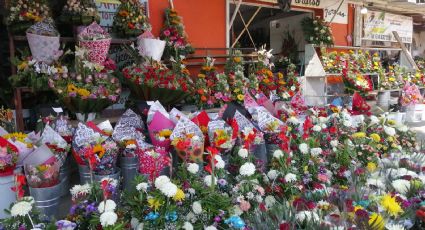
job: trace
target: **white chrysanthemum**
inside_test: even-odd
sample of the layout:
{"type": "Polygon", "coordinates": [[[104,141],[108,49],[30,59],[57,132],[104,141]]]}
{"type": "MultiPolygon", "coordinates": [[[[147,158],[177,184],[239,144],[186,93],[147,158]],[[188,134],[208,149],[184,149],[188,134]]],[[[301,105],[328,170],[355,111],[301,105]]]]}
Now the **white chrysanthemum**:
{"type": "Polygon", "coordinates": [[[91,190],[91,188],[90,184],[85,184],[83,185],[77,185],[73,186],[70,190],[70,192],[73,198],[75,198],[79,196],[84,195],[90,194],[91,190]]]}
{"type": "Polygon", "coordinates": [[[410,182],[406,180],[402,179],[397,179],[399,180],[395,180],[391,183],[394,189],[399,193],[403,195],[405,195],[410,189],[410,182]]]}
{"type": "Polygon", "coordinates": [[[247,158],[248,156],[248,150],[244,148],[240,148],[242,149],[239,149],[238,154],[241,158],[247,158]]]}
{"type": "Polygon", "coordinates": [[[212,225],[207,227],[203,230],[216,230],[218,229],[214,226],[212,225]]]}
{"type": "Polygon", "coordinates": [[[285,181],[291,183],[291,182],[295,182],[297,179],[296,175],[292,173],[289,173],[285,175],[285,181]]]}
{"type": "Polygon", "coordinates": [[[299,124],[299,120],[294,116],[290,116],[292,117],[288,118],[287,122],[288,122],[295,125],[299,124]]]}
{"type": "Polygon", "coordinates": [[[370,121],[372,125],[374,124],[378,124],[380,122],[379,118],[373,115],[371,115],[370,118],[371,121],[370,121]]]}
{"type": "MultiPolygon", "coordinates": [[[[204,182],[209,188],[212,184],[212,176],[210,175],[208,175],[204,177],[204,182]]],[[[214,178],[214,185],[218,184],[217,183],[217,178],[214,178]]]]}
{"type": "Polygon", "coordinates": [[[267,177],[271,180],[277,179],[276,178],[278,174],[278,171],[274,170],[271,170],[267,173],[267,177]]]}
{"type": "Polygon", "coordinates": [[[318,132],[320,132],[322,130],[321,126],[317,125],[314,125],[313,127],[313,131],[318,132]]]}
{"type": "Polygon", "coordinates": [[[396,134],[396,130],[393,128],[392,127],[384,126],[384,130],[386,134],[390,136],[394,136],[396,134]]]}
{"type": "Polygon", "coordinates": [[[202,213],[203,209],[202,211],[202,206],[200,202],[199,201],[195,201],[194,203],[193,201],[192,208],[192,212],[193,210],[194,214],[198,214],[197,215],[202,213]]]}
{"type": "Polygon", "coordinates": [[[301,153],[306,154],[309,152],[309,148],[307,144],[306,143],[302,143],[299,145],[299,149],[301,153]]]}
{"type": "Polygon", "coordinates": [[[223,169],[225,167],[225,163],[220,155],[217,155],[216,154],[215,159],[217,162],[215,163],[215,167],[218,169],[223,169]]]}
{"type": "Polygon", "coordinates": [[[32,210],[32,206],[30,202],[25,201],[21,201],[14,204],[11,209],[11,216],[13,217],[20,216],[24,216],[28,214],[32,210]]]}
{"type": "Polygon", "coordinates": [[[337,147],[339,143],[338,140],[333,140],[331,141],[330,142],[331,146],[333,147],[337,147]]]}
{"type": "Polygon", "coordinates": [[[98,211],[101,213],[106,212],[112,212],[114,211],[116,207],[116,203],[112,200],[108,199],[108,200],[100,202],[98,207],[98,211]]]}
{"type": "Polygon", "coordinates": [[[194,174],[198,173],[199,169],[199,165],[195,163],[189,163],[187,167],[187,169],[190,173],[194,174]]]}
{"type": "Polygon", "coordinates": [[[155,179],[155,186],[158,190],[159,189],[165,184],[169,182],[170,182],[170,180],[167,176],[163,175],[158,177],[155,179]]]}
{"type": "Polygon", "coordinates": [[[397,224],[391,224],[389,223],[385,225],[385,228],[388,230],[405,230],[405,227],[403,225],[397,224]]]}
{"type": "Polygon", "coordinates": [[[320,148],[312,148],[310,151],[311,155],[313,156],[317,156],[321,154],[322,153],[322,149],[320,148]]]}
{"type": "Polygon", "coordinates": [[[309,222],[313,222],[317,223],[321,220],[320,219],[317,213],[312,211],[301,211],[297,213],[296,216],[295,215],[297,221],[301,222],[301,223],[305,221],[309,222]]]}
{"type": "Polygon", "coordinates": [[[344,120],[343,123],[344,126],[347,127],[351,127],[352,126],[352,122],[347,120],[344,120]]]}
{"type": "Polygon", "coordinates": [[[177,186],[173,183],[171,182],[167,182],[169,183],[164,184],[160,189],[161,192],[168,197],[171,198],[175,196],[178,190],[177,186]]]}
{"type": "Polygon", "coordinates": [[[185,230],[193,230],[194,229],[192,224],[189,222],[185,222],[182,228],[185,230]]]}
{"type": "Polygon", "coordinates": [[[113,226],[116,222],[118,218],[117,214],[114,212],[105,212],[100,215],[100,222],[102,226],[102,227],[113,226]]]}
{"type": "Polygon", "coordinates": [[[406,132],[410,129],[405,125],[401,125],[396,128],[401,132],[406,132]]]}
{"type": "Polygon", "coordinates": [[[239,170],[239,174],[243,176],[250,176],[254,174],[256,169],[254,164],[250,162],[247,162],[245,163],[241,166],[239,170]]]}
{"type": "Polygon", "coordinates": [[[266,208],[268,208],[268,209],[272,207],[276,202],[276,200],[273,196],[269,195],[270,196],[266,196],[264,200],[266,208]]]}
{"type": "Polygon", "coordinates": [[[145,193],[146,192],[148,188],[148,184],[144,182],[143,183],[139,183],[136,187],[136,188],[138,191],[142,191],[142,189],[145,193]]]}
{"type": "Polygon", "coordinates": [[[273,154],[273,157],[278,159],[279,158],[283,157],[284,155],[282,150],[278,149],[279,150],[275,150],[273,154]]]}

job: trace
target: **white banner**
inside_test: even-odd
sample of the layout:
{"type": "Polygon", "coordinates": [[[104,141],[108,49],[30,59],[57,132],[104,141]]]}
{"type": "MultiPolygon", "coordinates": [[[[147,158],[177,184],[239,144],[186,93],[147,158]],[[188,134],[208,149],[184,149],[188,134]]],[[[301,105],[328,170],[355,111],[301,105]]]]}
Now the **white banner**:
{"type": "Polygon", "coordinates": [[[400,15],[393,14],[385,12],[375,11],[371,11],[369,10],[364,21],[364,34],[363,39],[367,40],[380,41],[387,41],[396,42],[396,41],[391,31],[397,31],[401,39],[405,43],[412,43],[413,29],[413,21],[412,17],[400,15]]]}
{"type": "Polygon", "coordinates": [[[348,5],[347,1],[341,0],[292,0],[292,5],[290,6],[296,6],[310,8],[316,8],[323,9],[325,21],[330,22],[332,19],[332,23],[348,24],[348,5]],[[341,2],[343,2],[340,8],[338,9],[339,5],[340,7],[341,2]],[[335,13],[337,15],[334,17],[335,13]]]}

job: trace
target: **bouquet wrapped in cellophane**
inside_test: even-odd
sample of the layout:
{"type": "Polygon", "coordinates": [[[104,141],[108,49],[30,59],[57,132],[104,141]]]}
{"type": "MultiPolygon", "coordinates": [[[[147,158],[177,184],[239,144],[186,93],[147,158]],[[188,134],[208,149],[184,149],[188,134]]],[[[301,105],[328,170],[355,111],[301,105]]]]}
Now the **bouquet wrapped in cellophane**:
{"type": "Polygon", "coordinates": [[[187,162],[203,162],[204,144],[204,136],[200,128],[194,123],[188,119],[182,117],[178,122],[170,137],[175,150],[178,156],[182,161],[187,162]]]}
{"type": "Polygon", "coordinates": [[[60,136],[51,126],[47,125],[46,125],[41,136],[41,143],[47,145],[49,148],[53,153],[54,154],[58,164],[61,166],[65,163],[68,153],[70,149],[70,145],[68,145],[67,141],[60,136]]]}

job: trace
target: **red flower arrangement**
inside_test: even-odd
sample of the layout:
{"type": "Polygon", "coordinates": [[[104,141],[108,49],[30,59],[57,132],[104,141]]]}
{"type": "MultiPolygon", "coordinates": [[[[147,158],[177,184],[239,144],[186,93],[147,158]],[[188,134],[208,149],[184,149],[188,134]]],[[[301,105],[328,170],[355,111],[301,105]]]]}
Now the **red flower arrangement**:
{"type": "Polygon", "coordinates": [[[10,143],[5,139],[1,137],[0,138],[0,176],[8,176],[12,175],[18,160],[18,150],[15,146],[10,143]]]}

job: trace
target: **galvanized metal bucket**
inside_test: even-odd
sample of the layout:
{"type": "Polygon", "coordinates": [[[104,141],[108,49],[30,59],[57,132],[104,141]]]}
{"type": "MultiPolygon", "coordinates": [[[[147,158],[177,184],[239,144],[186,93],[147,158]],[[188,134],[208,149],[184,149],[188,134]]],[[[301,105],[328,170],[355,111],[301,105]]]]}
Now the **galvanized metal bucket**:
{"type": "Polygon", "coordinates": [[[378,92],[377,99],[377,106],[381,107],[385,109],[388,109],[390,101],[391,96],[391,92],[389,91],[384,91],[382,92],[378,92]]]}
{"type": "Polygon", "coordinates": [[[139,161],[138,157],[121,157],[120,160],[121,169],[123,180],[123,189],[126,190],[131,190],[135,189],[135,187],[133,183],[134,179],[139,173],[138,174],[139,165],[139,161]]]}
{"type": "Polygon", "coordinates": [[[65,196],[69,194],[70,184],[70,173],[71,169],[69,161],[66,161],[64,165],[60,168],[60,183],[62,184],[61,187],[61,196],[65,196]]]}
{"type": "Polygon", "coordinates": [[[278,145],[274,144],[265,144],[265,145],[267,152],[267,159],[270,160],[273,158],[273,154],[276,150],[280,149],[278,145]]]}
{"type": "Polygon", "coordinates": [[[100,175],[94,174],[93,177],[94,181],[97,182],[101,182],[101,180],[105,178],[109,178],[114,179],[118,181],[120,180],[121,173],[121,169],[120,168],[116,168],[116,169],[115,173],[106,175],[100,175]]]}
{"type": "Polygon", "coordinates": [[[89,167],[86,165],[78,165],[79,172],[80,184],[92,183],[91,182],[91,176],[89,167]]]}
{"type": "Polygon", "coordinates": [[[58,216],[56,216],[58,212],[58,206],[60,201],[61,191],[61,183],[60,183],[56,185],[51,187],[43,188],[35,188],[29,187],[30,194],[33,198],[34,196],[35,205],[40,211],[48,217],[51,218],[53,217],[58,218],[58,216]]]}

